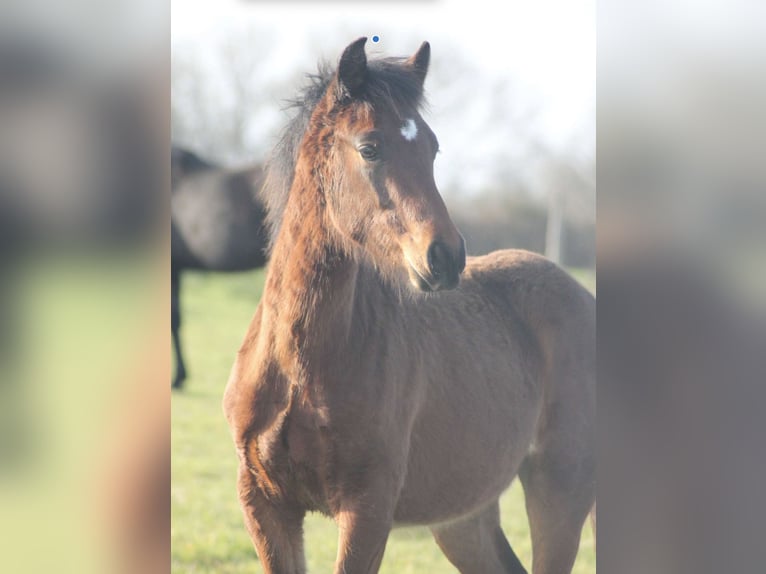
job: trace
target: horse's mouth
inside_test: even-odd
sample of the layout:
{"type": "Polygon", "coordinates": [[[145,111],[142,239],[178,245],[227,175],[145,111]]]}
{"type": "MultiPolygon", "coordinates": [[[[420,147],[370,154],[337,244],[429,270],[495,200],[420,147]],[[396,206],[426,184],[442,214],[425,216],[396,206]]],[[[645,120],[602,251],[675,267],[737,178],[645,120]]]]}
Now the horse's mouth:
{"type": "Polygon", "coordinates": [[[408,272],[411,284],[416,288],[421,291],[426,292],[432,292],[435,290],[423,276],[415,267],[408,263],[408,272]]]}
{"type": "Polygon", "coordinates": [[[421,273],[413,264],[407,261],[407,266],[410,282],[414,287],[420,291],[429,293],[444,290],[454,289],[457,285],[459,281],[459,276],[453,280],[449,281],[442,281],[441,278],[437,279],[434,278],[428,279],[425,274],[421,273]]]}

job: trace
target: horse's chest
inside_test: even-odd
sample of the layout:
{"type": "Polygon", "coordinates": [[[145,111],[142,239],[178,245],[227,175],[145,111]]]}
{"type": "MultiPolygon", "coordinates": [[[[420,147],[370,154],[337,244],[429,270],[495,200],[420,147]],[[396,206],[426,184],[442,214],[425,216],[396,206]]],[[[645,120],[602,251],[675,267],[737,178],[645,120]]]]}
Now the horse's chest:
{"type": "Polygon", "coordinates": [[[259,465],[264,475],[264,481],[275,485],[276,489],[281,495],[292,499],[313,510],[326,511],[326,479],[322,472],[327,466],[326,455],[328,451],[326,438],[327,432],[321,413],[307,406],[293,403],[278,419],[275,425],[257,438],[259,465]]]}
{"type": "Polygon", "coordinates": [[[297,409],[288,415],[283,433],[284,442],[287,455],[293,467],[304,467],[314,469],[322,464],[322,426],[316,415],[297,409]]]}

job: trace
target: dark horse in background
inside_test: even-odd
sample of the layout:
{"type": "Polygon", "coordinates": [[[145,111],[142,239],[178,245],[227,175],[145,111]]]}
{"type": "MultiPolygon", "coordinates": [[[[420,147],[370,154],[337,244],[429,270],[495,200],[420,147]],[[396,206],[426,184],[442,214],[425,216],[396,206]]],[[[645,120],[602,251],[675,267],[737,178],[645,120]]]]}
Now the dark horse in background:
{"type": "Polygon", "coordinates": [[[260,268],[266,263],[267,234],[264,228],[265,211],[256,193],[262,182],[263,172],[260,166],[237,170],[227,170],[204,160],[191,151],[174,146],[171,155],[171,327],[176,360],[176,373],[172,383],[172,388],[181,388],[187,375],[182,353],[179,332],[181,322],[180,303],[180,282],[182,270],[189,269],[232,272],[260,268]]]}

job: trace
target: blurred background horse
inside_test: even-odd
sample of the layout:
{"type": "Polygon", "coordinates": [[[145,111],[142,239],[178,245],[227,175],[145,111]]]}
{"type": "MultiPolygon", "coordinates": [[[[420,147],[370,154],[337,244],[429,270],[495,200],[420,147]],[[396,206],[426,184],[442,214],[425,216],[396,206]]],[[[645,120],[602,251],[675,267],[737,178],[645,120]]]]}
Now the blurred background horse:
{"type": "Polygon", "coordinates": [[[171,328],[176,361],[176,371],[171,386],[177,389],[183,386],[187,373],[181,347],[179,330],[181,322],[180,291],[181,272],[188,269],[231,272],[261,268],[266,262],[267,234],[264,225],[264,209],[255,192],[262,183],[263,171],[259,165],[234,170],[223,168],[203,159],[189,150],[174,146],[171,155],[171,328]]]}

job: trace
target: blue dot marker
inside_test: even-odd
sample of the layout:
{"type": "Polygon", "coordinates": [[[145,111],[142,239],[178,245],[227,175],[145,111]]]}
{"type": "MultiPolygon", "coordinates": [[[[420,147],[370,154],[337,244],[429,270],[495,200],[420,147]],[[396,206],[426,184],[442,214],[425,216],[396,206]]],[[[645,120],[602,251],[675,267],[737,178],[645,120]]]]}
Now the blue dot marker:
{"type": "Polygon", "coordinates": [[[373,37],[372,35],[372,42],[374,43],[378,43],[380,41],[380,37],[378,35],[374,35],[373,37]]]}

